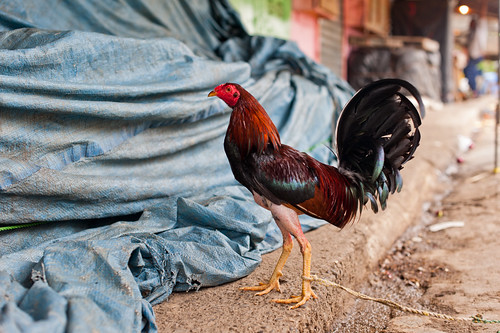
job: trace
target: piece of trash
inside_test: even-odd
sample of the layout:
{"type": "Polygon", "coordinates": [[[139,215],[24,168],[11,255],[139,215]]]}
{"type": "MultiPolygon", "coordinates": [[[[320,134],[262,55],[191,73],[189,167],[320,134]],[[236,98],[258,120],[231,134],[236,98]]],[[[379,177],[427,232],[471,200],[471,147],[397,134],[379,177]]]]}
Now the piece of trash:
{"type": "Polygon", "coordinates": [[[467,182],[470,183],[474,183],[479,181],[489,176],[490,174],[490,172],[483,172],[467,179],[467,182]]]}
{"type": "Polygon", "coordinates": [[[423,240],[422,238],[418,236],[414,236],[411,240],[416,243],[419,243],[423,241],[423,240]]]}
{"type": "Polygon", "coordinates": [[[444,173],[448,176],[451,176],[457,173],[458,171],[458,166],[455,164],[450,164],[446,169],[444,173]]]}
{"type": "Polygon", "coordinates": [[[472,139],[469,137],[464,136],[462,135],[458,135],[457,139],[458,143],[458,148],[460,152],[465,152],[469,150],[470,149],[472,149],[474,144],[472,139]]]}
{"type": "Polygon", "coordinates": [[[446,222],[442,222],[434,224],[428,227],[431,232],[435,232],[450,228],[457,227],[464,227],[465,223],[462,221],[448,221],[446,222]]]}

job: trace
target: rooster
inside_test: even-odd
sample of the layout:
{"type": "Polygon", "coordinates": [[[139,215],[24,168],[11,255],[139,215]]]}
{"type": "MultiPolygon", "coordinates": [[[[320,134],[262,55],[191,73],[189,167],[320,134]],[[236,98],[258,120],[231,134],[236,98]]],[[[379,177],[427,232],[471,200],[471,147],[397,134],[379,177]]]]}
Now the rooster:
{"type": "Polygon", "coordinates": [[[417,100],[422,117],[425,111],[419,92],[408,82],[398,79],[385,79],[374,82],[359,90],[344,107],[337,125],[336,140],[338,167],[323,164],[308,155],[282,143],[277,129],[264,109],[252,95],[239,85],[234,83],[221,84],[209,93],[208,97],[217,96],[233,109],[224,142],[225,152],[236,180],[252,192],[255,202],[270,211],[283,236],[282,253],[268,282],[255,286],[240,288],[244,290],[258,291],[257,295],[264,295],[273,290],[281,291],[279,280],[282,275],[282,270],[293,246],[292,236],[297,239],[303,258],[302,295],[273,301],[279,303],[294,304],[291,308],[300,307],[312,298],[317,298],[311,287],[311,246],[301,228],[298,215],[305,214],[324,220],[340,228],[354,220],[367,202],[376,213],[380,207],[385,210],[388,194],[402,189],[402,178],[400,172],[404,163],[411,159],[420,141],[421,116],[413,104],[400,90],[404,88],[417,100]]]}

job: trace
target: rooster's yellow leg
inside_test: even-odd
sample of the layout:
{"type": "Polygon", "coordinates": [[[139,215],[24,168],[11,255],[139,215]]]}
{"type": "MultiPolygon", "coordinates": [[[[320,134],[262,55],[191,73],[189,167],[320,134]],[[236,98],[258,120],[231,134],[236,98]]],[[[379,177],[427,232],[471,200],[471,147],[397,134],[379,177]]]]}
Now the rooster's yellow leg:
{"type": "Polygon", "coordinates": [[[311,269],[311,247],[309,243],[302,234],[301,240],[298,236],[297,239],[301,247],[301,251],[303,255],[303,265],[302,288],[302,292],[300,296],[293,296],[288,299],[277,299],[273,300],[273,302],[285,304],[297,303],[289,308],[293,309],[297,308],[303,305],[311,298],[317,298],[311,287],[310,273],[311,269]]]}
{"type": "Polygon", "coordinates": [[[310,272],[311,268],[311,247],[302,230],[298,216],[295,210],[284,205],[277,205],[265,198],[253,192],[255,201],[261,206],[271,211],[272,215],[280,230],[283,236],[283,250],[269,283],[254,287],[242,288],[243,290],[262,291],[256,295],[264,295],[274,289],[280,290],[279,283],[279,279],[282,275],[281,271],[292,249],[293,244],[292,235],[296,238],[299,244],[301,252],[303,256],[303,267],[302,290],[301,296],[293,296],[289,299],[279,300],[273,300],[274,302],[287,304],[298,303],[290,308],[296,308],[306,303],[311,298],[317,298],[311,288],[310,272]]]}
{"type": "Polygon", "coordinates": [[[245,287],[240,288],[241,290],[254,291],[261,291],[255,295],[264,295],[275,289],[281,293],[279,279],[282,275],[282,270],[291,252],[293,247],[293,243],[291,235],[287,233],[288,236],[283,235],[283,243],[282,252],[273,272],[273,273],[268,283],[261,283],[257,286],[245,287]]]}

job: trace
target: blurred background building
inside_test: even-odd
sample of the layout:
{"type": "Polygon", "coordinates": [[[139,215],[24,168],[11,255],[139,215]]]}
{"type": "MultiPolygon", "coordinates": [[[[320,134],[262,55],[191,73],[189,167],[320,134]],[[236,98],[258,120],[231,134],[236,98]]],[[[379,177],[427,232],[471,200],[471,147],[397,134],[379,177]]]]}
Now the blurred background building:
{"type": "Polygon", "coordinates": [[[439,101],[447,102],[464,99],[471,96],[463,70],[467,63],[466,45],[469,33],[470,21],[480,15],[482,5],[485,9],[488,26],[488,42],[483,61],[479,65],[483,73],[477,80],[482,93],[494,92],[497,87],[498,45],[498,0],[295,0],[229,0],[237,10],[250,34],[267,35],[295,41],[308,56],[330,68],[337,75],[345,79],[356,89],[371,81],[385,77],[400,77],[413,83],[426,97],[439,101]]]}

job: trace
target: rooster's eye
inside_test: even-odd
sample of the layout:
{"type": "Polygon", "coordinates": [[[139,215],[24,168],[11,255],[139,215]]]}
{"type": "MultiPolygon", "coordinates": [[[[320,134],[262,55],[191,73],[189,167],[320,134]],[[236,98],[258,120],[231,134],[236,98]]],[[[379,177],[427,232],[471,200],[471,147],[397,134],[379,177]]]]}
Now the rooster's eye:
{"type": "Polygon", "coordinates": [[[229,87],[227,87],[226,90],[227,92],[231,92],[231,88],[229,87]]]}

